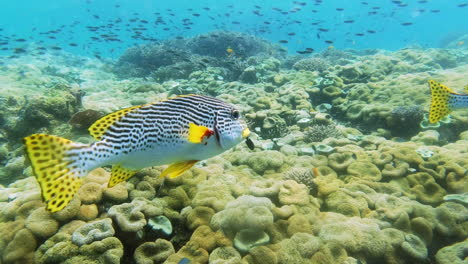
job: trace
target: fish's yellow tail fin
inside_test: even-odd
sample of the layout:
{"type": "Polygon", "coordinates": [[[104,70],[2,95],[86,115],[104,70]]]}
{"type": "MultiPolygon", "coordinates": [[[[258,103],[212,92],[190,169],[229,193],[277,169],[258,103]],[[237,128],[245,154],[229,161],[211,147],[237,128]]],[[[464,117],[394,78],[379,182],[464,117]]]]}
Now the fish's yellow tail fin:
{"type": "Polygon", "coordinates": [[[429,115],[429,123],[435,123],[439,121],[450,113],[449,101],[451,93],[454,93],[448,87],[437,82],[433,80],[428,80],[429,84],[431,93],[431,103],[429,115]]]}
{"type": "Polygon", "coordinates": [[[53,213],[62,210],[72,199],[82,183],[81,177],[85,176],[87,172],[83,167],[80,158],[80,153],[89,146],[87,145],[73,142],[69,140],[51,135],[41,134],[34,134],[23,139],[27,154],[31,162],[34,173],[41,188],[43,200],[46,204],[46,209],[53,213]]]}

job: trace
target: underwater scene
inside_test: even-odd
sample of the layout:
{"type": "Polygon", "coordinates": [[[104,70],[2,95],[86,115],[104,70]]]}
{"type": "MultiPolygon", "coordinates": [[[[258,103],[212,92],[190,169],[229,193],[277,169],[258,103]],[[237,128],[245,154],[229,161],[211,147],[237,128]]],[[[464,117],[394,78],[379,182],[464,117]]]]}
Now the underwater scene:
{"type": "Polygon", "coordinates": [[[161,1],[157,0],[28,0],[3,2],[0,11],[0,264],[56,263],[79,264],[209,264],[468,264],[468,2],[464,0],[240,0],[161,1]]]}

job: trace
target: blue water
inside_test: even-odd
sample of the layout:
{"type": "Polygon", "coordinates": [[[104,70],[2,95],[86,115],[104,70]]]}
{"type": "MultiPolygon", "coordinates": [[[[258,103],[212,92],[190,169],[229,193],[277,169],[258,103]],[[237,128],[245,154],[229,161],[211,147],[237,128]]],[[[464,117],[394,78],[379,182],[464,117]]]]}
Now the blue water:
{"type": "Polygon", "coordinates": [[[415,45],[425,48],[438,47],[448,40],[468,32],[468,24],[466,20],[468,9],[467,0],[439,0],[417,1],[364,0],[282,1],[230,1],[208,0],[197,1],[103,0],[98,1],[68,0],[58,0],[40,1],[27,0],[23,1],[3,1],[0,11],[0,42],[8,42],[8,50],[2,50],[2,55],[9,54],[16,48],[27,48],[31,42],[47,48],[57,46],[71,53],[87,55],[96,54],[106,57],[118,57],[127,48],[133,45],[150,41],[168,39],[178,36],[189,37],[219,29],[231,30],[252,34],[275,42],[286,40],[285,46],[290,53],[309,47],[318,51],[328,47],[362,49],[375,48],[393,50],[415,45]],[[139,30],[148,40],[134,39],[132,28],[142,28],[147,30],[139,30]],[[102,41],[102,34],[109,35],[120,41],[102,41]],[[101,27],[96,32],[88,31],[88,26],[101,27]],[[165,24],[154,25],[158,16],[165,24]],[[25,38],[26,42],[15,42],[19,38],[25,38]],[[60,30],[55,33],[44,34],[44,32],[60,30]],[[401,23],[413,23],[406,27],[401,23]],[[352,19],[354,23],[344,23],[352,19]],[[140,20],[147,20],[146,24],[140,20]],[[71,42],[77,46],[70,46],[71,42]]]}

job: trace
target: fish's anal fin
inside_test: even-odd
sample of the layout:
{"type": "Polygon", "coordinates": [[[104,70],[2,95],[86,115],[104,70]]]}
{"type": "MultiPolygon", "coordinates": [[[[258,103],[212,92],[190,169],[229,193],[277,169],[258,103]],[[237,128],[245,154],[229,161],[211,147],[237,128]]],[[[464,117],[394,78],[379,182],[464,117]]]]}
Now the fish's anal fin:
{"type": "Polygon", "coordinates": [[[160,176],[162,178],[167,176],[170,178],[175,178],[182,174],[191,168],[198,160],[190,160],[188,161],[180,162],[172,164],[161,173],[160,176]]]}
{"type": "Polygon", "coordinates": [[[431,104],[429,114],[429,123],[435,123],[439,121],[450,113],[450,109],[449,104],[450,94],[455,92],[450,90],[447,86],[441,84],[433,80],[428,80],[429,84],[431,93],[431,104]]]}
{"type": "Polygon", "coordinates": [[[143,106],[132,106],[109,114],[101,118],[91,125],[88,130],[91,136],[96,140],[100,140],[105,133],[108,129],[111,126],[116,122],[118,121],[124,116],[133,110],[141,107],[143,106]]]}
{"type": "Polygon", "coordinates": [[[119,164],[113,164],[112,167],[111,173],[111,177],[108,183],[108,187],[110,188],[118,184],[127,180],[133,176],[139,171],[137,170],[133,170],[126,168],[123,167],[119,164]]]}
{"type": "Polygon", "coordinates": [[[51,212],[56,212],[61,210],[66,207],[73,198],[75,194],[80,187],[82,183],[81,177],[85,176],[87,172],[83,169],[79,169],[77,165],[79,158],[73,159],[78,155],[69,155],[71,151],[78,152],[86,146],[83,144],[75,143],[69,140],[51,135],[41,134],[34,134],[24,138],[24,143],[26,148],[26,152],[31,162],[32,167],[37,180],[40,185],[43,199],[46,204],[46,209],[51,212]]]}
{"type": "Polygon", "coordinates": [[[188,137],[188,141],[192,143],[198,144],[202,142],[205,137],[209,138],[210,136],[214,134],[214,131],[210,130],[210,129],[204,126],[199,126],[193,123],[189,123],[188,137]]]}

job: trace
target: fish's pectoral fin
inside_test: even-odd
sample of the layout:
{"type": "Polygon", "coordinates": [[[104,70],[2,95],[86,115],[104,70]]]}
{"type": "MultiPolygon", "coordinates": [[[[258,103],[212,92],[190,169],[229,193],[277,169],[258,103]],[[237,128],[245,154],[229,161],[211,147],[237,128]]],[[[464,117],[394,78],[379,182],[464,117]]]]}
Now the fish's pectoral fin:
{"type": "Polygon", "coordinates": [[[162,172],[160,176],[162,178],[168,176],[170,177],[168,178],[173,178],[177,177],[185,172],[191,168],[198,160],[189,160],[191,161],[187,161],[175,163],[171,165],[162,172]]]}
{"type": "Polygon", "coordinates": [[[189,126],[188,136],[188,140],[189,142],[197,144],[202,143],[202,142],[205,137],[209,137],[214,134],[214,131],[211,130],[207,127],[203,126],[199,126],[193,123],[190,123],[189,126]]]}
{"type": "Polygon", "coordinates": [[[138,172],[137,170],[133,170],[126,168],[123,167],[119,164],[114,164],[112,167],[111,173],[111,177],[108,183],[108,187],[110,188],[118,184],[127,180],[133,176],[138,172]]]}

